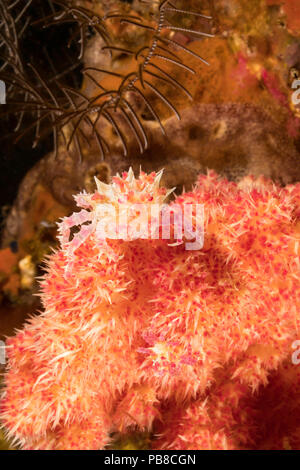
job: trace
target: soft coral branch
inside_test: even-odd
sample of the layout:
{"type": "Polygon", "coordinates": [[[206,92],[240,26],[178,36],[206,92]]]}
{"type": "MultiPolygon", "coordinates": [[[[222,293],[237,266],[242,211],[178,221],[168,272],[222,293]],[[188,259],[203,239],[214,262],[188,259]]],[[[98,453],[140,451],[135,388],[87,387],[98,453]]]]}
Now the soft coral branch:
{"type": "MultiPolygon", "coordinates": [[[[255,424],[257,412],[251,405],[257,393],[269,386],[272,374],[291,358],[291,346],[299,332],[300,280],[299,260],[300,222],[299,214],[300,184],[282,188],[268,181],[246,178],[239,184],[231,183],[212,172],[200,176],[195,189],[178,197],[175,204],[205,204],[205,241],[202,250],[186,251],[184,245],[170,246],[169,240],[132,239],[128,238],[99,240],[97,235],[98,205],[104,201],[119,209],[138,202],[162,204],[169,191],[158,187],[161,175],[141,173],[138,179],[130,171],[114,178],[112,185],[99,184],[95,194],[84,193],[76,197],[77,202],[84,210],[62,221],[60,227],[62,247],[48,259],[47,273],[42,283],[43,313],[31,319],[15,337],[8,340],[8,367],[5,376],[5,391],[1,403],[1,417],[9,435],[17,438],[27,448],[103,448],[108,442],[110,432],[121,431],[135,427],[141,431],[156,429],[161,418],[167,417],[162,448],[248,448],[261,438],[255,424]],[[69,230],[73,224],[79,224],[79,232],[69,241],[69,230]]],[[[292,427],[289,431],[295,435],[291,442],[296,442],[297,431],[292,427]]]]}

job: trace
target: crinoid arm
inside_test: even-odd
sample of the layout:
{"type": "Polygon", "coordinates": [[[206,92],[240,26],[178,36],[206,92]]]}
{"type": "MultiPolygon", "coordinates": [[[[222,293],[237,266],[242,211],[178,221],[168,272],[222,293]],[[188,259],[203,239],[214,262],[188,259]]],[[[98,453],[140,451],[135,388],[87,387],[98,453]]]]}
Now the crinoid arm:
{"type": "Polygon", "coordinates": [[[184,3],[180,0],[139,1],[145,11],[142,15],[120,6],[119,11],[106,11],[97,3],[92,3],[90,7],[80,6],[71,0],[52,0],[39,19],[28,17],[25,22],[25,12],[29,11],[33,0],[28,0],[24,8],[15,10],[15,3],[4,0],[0,13],[0,52],[3,58],[0,70],[0,78],[9,85],[8,101],[11,106],[4,112],[19,116],[14,130],[19,141],[26,133],[34,131],[34,146],[51,128],[54,136],[54,147],[56,155],[61,142],[66,144],[67,149],[75,148],[81,160],[83,144],[94,140],[98,145],[102,160],[112,150],[102,128],[112,128],[122,147],[124,156],[129,154],[129,141],[136,141],[141,155],[149,146],[149,140],[141,113],[136,103],[142,101],[163,132],[163,117],[157,106],[157,100],[168,113],[174,113],[180,120],[180,113],[168,92],[176,89],[191,100],[193,97],[191,91],[171,70],[183,70],[189,74],[195,74],[195,70],[189,65],[189,57],[197,58],[207,65],[207,62],[195,52],[176,40],[176,31],[196,38],[211,36],[207,27],[202,31],[196,27],[198,19],[211,23],[211,16],[189,9],[190,1],[184,3]],[[25,60],[20,51],[20,40],[26,29],[39,27],[47,30],[61,27],[65,24],[71,24],[73,32],[66,46],[67,50],[71,42],[77,44],[77,60],[63,71],[55,71],[52,76],[46,78],[32,61],[25,60]],[[118,72],[109,68],[85,66],[81,71],[83,79],[90,84],[80,91],[80,87],[66,86],[64,78],[82,63],[91,31],[100,38],[103,52],[107,51],[112,58],[117,54],[123,54],[131,58],[133,62],[130,72],[118,72]],[[121,46],[113,32],[119,26],[122,30],[126,25],[144,33],[144,44],[137,48],[121,46]],[[113,86],[107,86],[108,80],[101,80],[103,76],[112,78],[113,86]],[[191,27],[184,26],[191,23],[191,27]]]}

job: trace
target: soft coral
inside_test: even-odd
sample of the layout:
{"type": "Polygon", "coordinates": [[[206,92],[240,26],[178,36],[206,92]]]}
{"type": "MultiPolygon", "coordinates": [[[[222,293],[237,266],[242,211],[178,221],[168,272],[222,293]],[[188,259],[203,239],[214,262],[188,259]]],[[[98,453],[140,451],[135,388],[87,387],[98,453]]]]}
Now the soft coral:
{"type": "Polygon", "coordinates": [[[94,195],[83,193],[75,198],[84,211],[62,221],[60,227],[62,248],[50,257],[42,288],[43,313],[31,319],[21,332],[7,341],[9,363],[5,378],[6,387],[1,406],[2,420],[9,434],[20,440],[24,448],[79,449],[102,449],[109,441],[110,432],[123,431],[133,426],[143,430],[157,428],[161,415],[165,412],[166,426],[160,432],[164,437],[156,445],[162,448],[237,448],[252,445],[255,439],[254,410],[247,404],[257,389],[268,382],[269,374],[291,357],[291,343],[296,339],[299,326],[300,285],[299,262],[299,211],[300,185],[283,188],[264,180],[254,181],[250,176],[238,185],[220,178],[213,172],[200,176],[195,190],[177,197],[176,204],[205,204],[205,242],[202,250],[186,251],[183,244],[171,246],[169,240],[131,239],[105,240],[97,235],[98,203],[108,202],[116,207],[137,202],[162,203],[168,192],[158,187],[160,175],[141,173],[136,180],[131,170],[108,186],[98,183],[98,190],[94,195]],[[69,242],[70,230],[74,224],[82,224],[78,233],[69,242]]]}

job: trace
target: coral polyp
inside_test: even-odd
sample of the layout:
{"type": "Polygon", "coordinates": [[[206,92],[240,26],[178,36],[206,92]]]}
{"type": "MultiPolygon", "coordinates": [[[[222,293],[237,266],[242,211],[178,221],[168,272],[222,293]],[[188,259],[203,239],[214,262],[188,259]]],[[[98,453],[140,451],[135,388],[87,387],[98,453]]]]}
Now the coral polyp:
{"type": "MultiPolygon", "coordinates": [[[[168,191],[158,186],[161,174],[142,174],[136,179],[131,171],[115,178],[112,185],[100,184],[94,194],[82,193],[75,198],[82,211],[62,220],[60,227],[61,247],[48,258],[46,273],[41,283],[43,312],[31,318],[17,335],[7,340],[8,363],[1,406],[1,419],[9,436],[15,438],[24,449],[104,449],[115,432],[127,434],[132,428],[153,433],[152,446],[158,449],[256,448],[261,438],[259,394],[267,391],[272,397],[272,376],[279,374],[283,382],[298,383],[298,367],[292,363],[292,343],[298,339],[300,296],[299,252],[300,230],[300,184],[282,188],[264,179],[245,178],[238,184],[223,179],[213,172],[200,176],[193,191],[177,196],[175,203],[181,207],[187,204],[204,204],[204,247],[188,252],[183,244],[176,244],[164,239],[105,239],[97,237],[97,210],[103,202],[121,207],[139,202],[162,204],[168,191]],[[76,225],[82,226],[73,237],[69,230],[76,225]]],[[[297,446],[297,418],[300,409],[294,404],[293,420],[279,432],[277,427],[267,429],[269,442],[282,442],[290,437],[297,446]]]]}

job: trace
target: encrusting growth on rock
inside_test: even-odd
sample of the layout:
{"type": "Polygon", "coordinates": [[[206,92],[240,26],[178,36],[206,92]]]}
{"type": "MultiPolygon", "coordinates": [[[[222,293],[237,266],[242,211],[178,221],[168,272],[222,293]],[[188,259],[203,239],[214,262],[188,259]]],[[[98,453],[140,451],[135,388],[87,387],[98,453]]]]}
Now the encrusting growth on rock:
{"type": "MultiPolygon", "coordinates": [[[[114,178],[111,186],[98,183],[95,194],[82,193],[75,198],[82,210],[59,223],[61,248],[49,257],[42,287],[43,313],[31,318],[17,335],[7,340],[8,363],[1,406],[1,419],[9,436],[14,438],[26,449],[101,449],[107,445],[113,432],[125,433],[131,429],[154,431],[153,447],[159,449],[206,449],[253,448],[260,439],[258,394],[267,387],[271,376],[289,367],[289,377],[297,377],[298,366],[291,364],[292,344],[298,338],[300,297],[300,183],[282,188],[268,181],[247,177],[238,184],[229,182],[212,172],[199,176],[195,189],[176,198],[176,205],[204,204],[204,247],[188,252],[183,243],[174,243],[170,240],[127,237],[111,239],[99,236],[99,204],[108,204],[120,213],[124,207],[135,203],[162,204],[169,192],[159,186],[160,175],[141,173],[136,180],[131,170],[114,178]],[[70,234],[73,226],[81,226],[73,238],[70,234]]],[[[268,430],[281,442],[279,426],[268,430]]],[[[297,445],[296,426],[287,428],[297,445]]]]}

